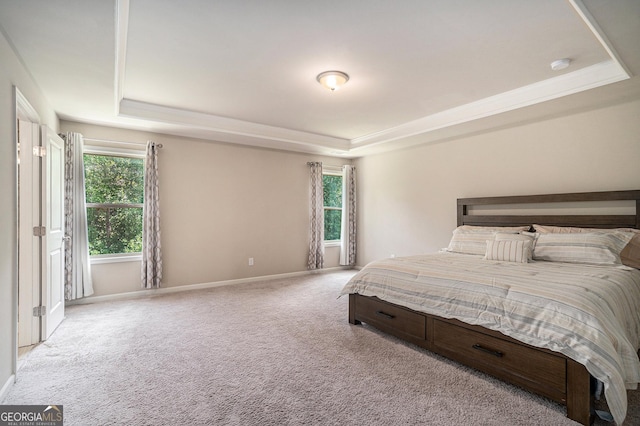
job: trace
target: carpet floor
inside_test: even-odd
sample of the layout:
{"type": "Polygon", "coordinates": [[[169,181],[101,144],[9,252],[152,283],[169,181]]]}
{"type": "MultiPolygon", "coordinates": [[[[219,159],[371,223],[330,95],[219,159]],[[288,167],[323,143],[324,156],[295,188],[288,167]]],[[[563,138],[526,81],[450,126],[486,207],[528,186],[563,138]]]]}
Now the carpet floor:
{"type": "MultiPolygon", "coordinates": [[[[102,303],[70,306],[65,320],[51,338],[29,352],[3,404],[63,404],[65,425],[456,425],[574,425],[562,406],[388,336],[368,326],[353,326],[348,323],[348,298],[336,296],[354,272],[344,271],[102,303]]],[[[640,419],[638,390],[630,395],[629,426],[640,419]]]]}

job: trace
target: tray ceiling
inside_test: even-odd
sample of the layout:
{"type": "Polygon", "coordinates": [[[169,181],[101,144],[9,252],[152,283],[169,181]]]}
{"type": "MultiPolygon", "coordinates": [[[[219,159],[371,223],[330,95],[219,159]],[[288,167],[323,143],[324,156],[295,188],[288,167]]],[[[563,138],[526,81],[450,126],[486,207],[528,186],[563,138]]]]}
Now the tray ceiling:
{"type": "Polygon", "coordinates": [[[60,117],[64,119],[279,149],[352,157],[403,146],[403,142],[440,130],[607,85],[632,77],[625,62],[601,25],[606,23],[622,41],[639,36],[640,2],[621,0],[613,7],[602,7],[601,1],[559,0],[519,1],[421,0],[398,2],[369,0],[302,2],[118,0],[27,0],[18,2],[0,0],[0,28],[60,117]],[[350,81],[338,92],[329,92],[316,82],[316,74],[334,68],[350,75],[350,81]],[[562,71],[551,71],[550,62],[562,58],[571,58],[571,65],[562,71]]]}

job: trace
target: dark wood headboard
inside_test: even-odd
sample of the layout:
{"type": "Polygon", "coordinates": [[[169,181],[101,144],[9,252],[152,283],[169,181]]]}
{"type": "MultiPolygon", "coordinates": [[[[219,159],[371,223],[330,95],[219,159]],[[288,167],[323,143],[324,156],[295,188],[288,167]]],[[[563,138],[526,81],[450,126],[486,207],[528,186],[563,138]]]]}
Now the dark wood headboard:
{"type": "Polygon", "coordinates": [[[535,223],[547,225],[584,227],[603,228],[635,228],[640,229],[640,190],[592,192],[518,196],[512,196],[469,198],[462,198],[457,200],[457,226],[464,225],[489,226],[513,226],[530,225],[535,223]],[[555,215],[512,215],[492,215],[470,214],[469,209],[474,206],[492,206],[515,204],[529,205],[549,203],[594,202],[607,202],[609,201],[635,201],[635,214],[624,215],[610,214],[596,214],[574,215],[559,214],[555,215]]]}

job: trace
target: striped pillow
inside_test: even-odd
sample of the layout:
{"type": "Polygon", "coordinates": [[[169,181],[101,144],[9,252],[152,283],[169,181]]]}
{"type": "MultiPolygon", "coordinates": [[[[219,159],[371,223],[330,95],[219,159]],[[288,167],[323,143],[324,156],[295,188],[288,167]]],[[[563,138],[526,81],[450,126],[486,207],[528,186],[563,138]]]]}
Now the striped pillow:
{"type": "Polygon", "coordinates": [[[632,233],[633,236],[625,247],[620,253],[621,263],[625,265],[638,269],[640,269],[640,232],[638,229],[630,228],[598,229],[600,228],[583,228],[571,227],[551,226],[534,224],[533,227],[540,233],[578,233],[582,232],[601,233],[615,233],[619,232],[628,233],[632,233]]]}
{"type": "Polygon", "coordinates": [[[531,261],[533,252],[535,248],[536,239],[538,234],[526,232],[522,232],[517,234],[505,233],[495,233],[495,241],[524,241],[530,243],[529,256],[528,260],[531,261]]]}
{"type": "Polygon", "coordinates": [[[531,241],[517,240],[488,240],[486,243],[486,248],[485,259],[489,260],[506,261],[510,262],[527,263],[531,257],[531,241]]]}
{"type": "Polygon", "coordinates": [[[453,236],[446,251],[469,254],[484,255],[486,250],[486,240],[493,240],[496,232],[511,233],[515,233],[528,230],[530,226],[510,227],[487,227],[462,225],[453,231],[453,236]]]}
{"type": "Polygon", "coordinates": [[[635,234],[624,232],[600,233],[562,233],[540,234],[537,240],[533,256],[534,260],[539,260],[574,263],[608,264],[621,264],[620,253],[635,234]]]}

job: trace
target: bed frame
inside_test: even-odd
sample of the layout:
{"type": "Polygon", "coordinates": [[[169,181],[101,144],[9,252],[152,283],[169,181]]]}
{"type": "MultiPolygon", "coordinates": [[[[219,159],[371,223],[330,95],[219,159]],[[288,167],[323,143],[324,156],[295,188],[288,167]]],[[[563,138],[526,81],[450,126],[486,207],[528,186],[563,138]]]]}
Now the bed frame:
{"type": "MultiPolygon", "coordinates": [[[[557,352],[530,346],[492,330],[415,311],[371,297],[349,294],[349,323],[356,325],[364,322],[385,332],[535,393],[549,398],[567,407],[567,417],[584,425],[590,425],[594,422],[593,390],[595,382],[584,366],[557,352]]],[[[640,190],[618,191],[497,197],[467,198],[457,200],[457,224],[483,226],[519,226],[532,224],[600,228],[640,228],[640,190]],[[627,215],[598,214],[574,215],[534,215],[470,214],[474,206],[497,206],[514,205],[518,208],[549,203],[603,202],[622,200],[635,201],[635,214],[627,215]]]]}

